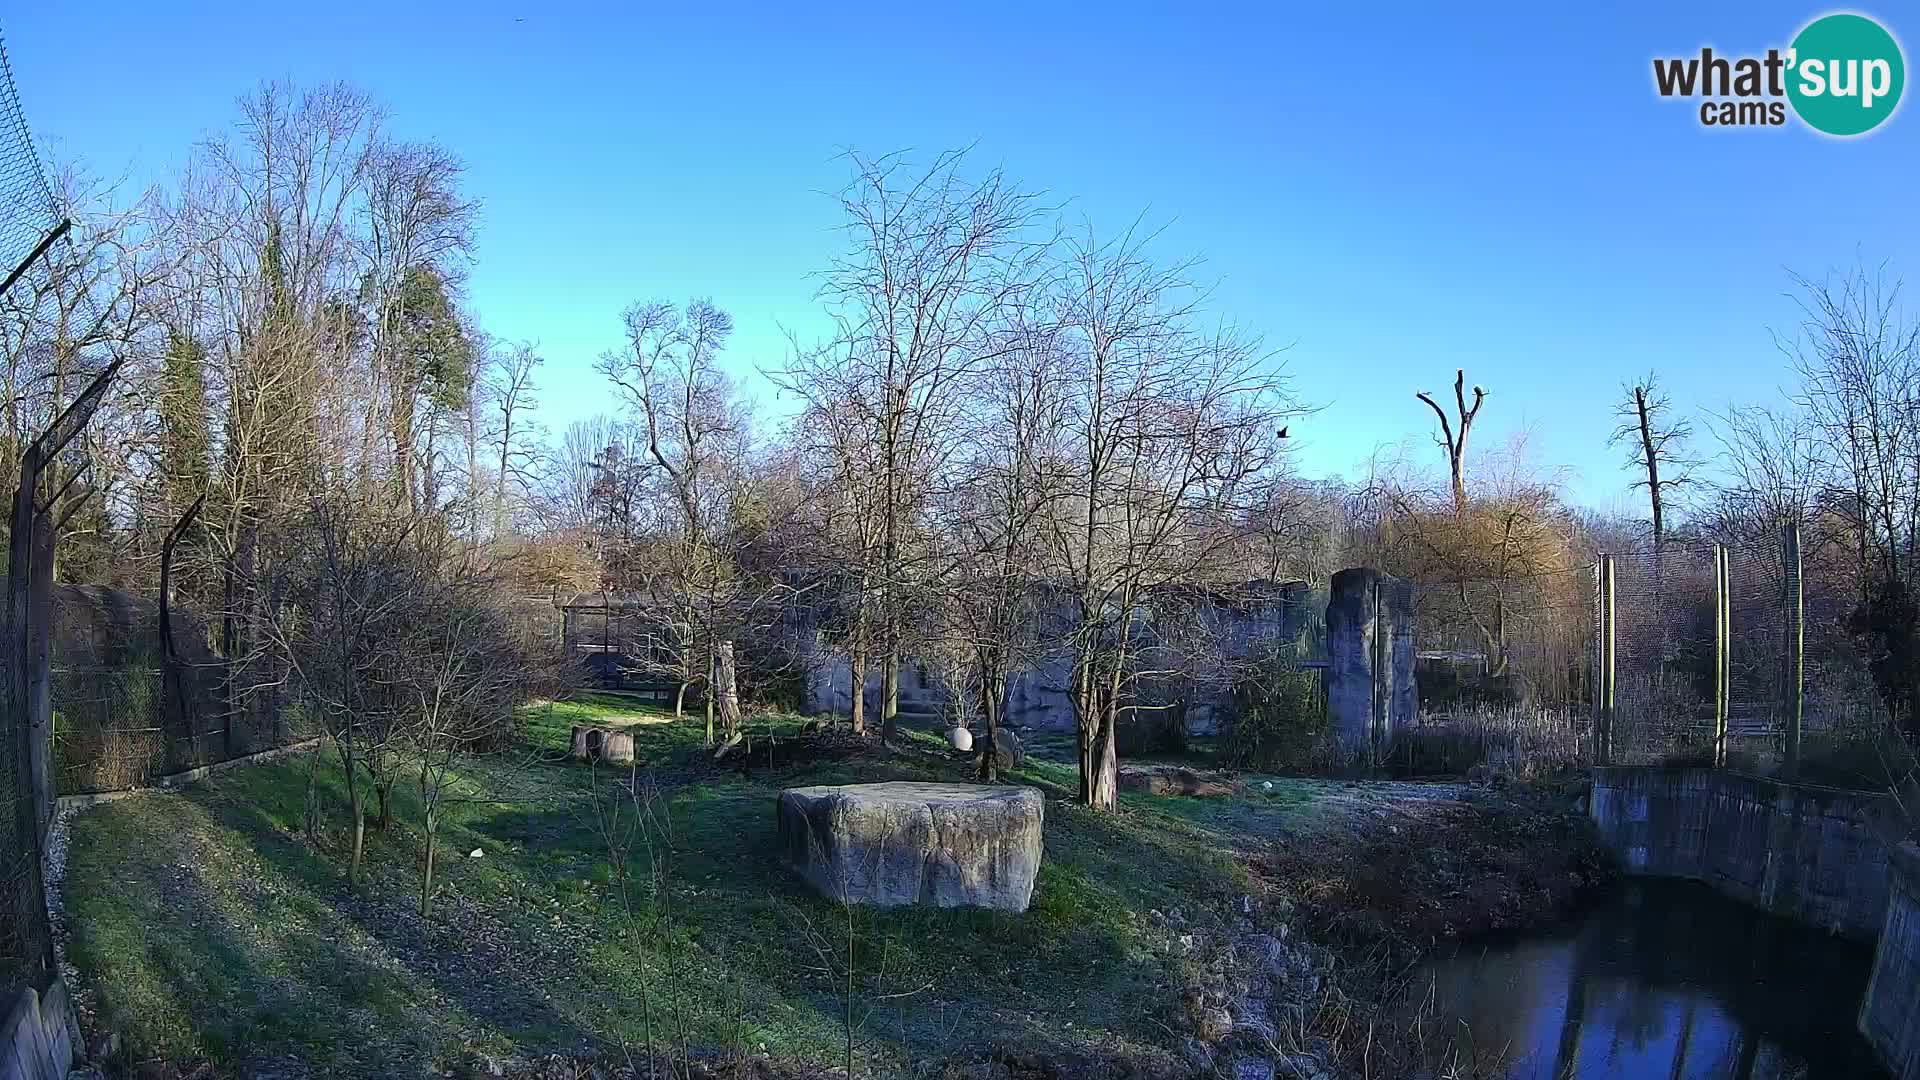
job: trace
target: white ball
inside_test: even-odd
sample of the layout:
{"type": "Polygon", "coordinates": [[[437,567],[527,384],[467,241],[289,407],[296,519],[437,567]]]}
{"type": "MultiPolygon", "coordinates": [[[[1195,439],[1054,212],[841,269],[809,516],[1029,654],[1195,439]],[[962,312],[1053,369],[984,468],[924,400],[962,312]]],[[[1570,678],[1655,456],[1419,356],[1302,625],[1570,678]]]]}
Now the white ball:
{"type": "Polygon", "coordinates": [[[950,745],[954,750],[963,752],[972,750],[973,738],[969,729],[957,725],[947,733],[950,745]]]}

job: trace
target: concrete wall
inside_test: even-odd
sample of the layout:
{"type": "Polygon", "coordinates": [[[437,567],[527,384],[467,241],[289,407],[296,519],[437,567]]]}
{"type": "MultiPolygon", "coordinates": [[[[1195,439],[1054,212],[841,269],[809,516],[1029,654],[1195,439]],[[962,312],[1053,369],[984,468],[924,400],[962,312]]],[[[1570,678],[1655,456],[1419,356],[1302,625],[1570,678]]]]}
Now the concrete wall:
{"type": "Polygon", "coordinates": [[[1871,980],[1863,1000],[1858,1021],[1861,1032],[1880,1055],[1895,1080],[1920,1080],[1920,847],[1907,842],[1894,849],[1891,860],[1891,886],[1886,921],[1877,947],[1871,980]]]}
{"type": "Polygon", "coordinates": [[[1896,1080],[1920,1080],[1920,848],[1910,841],[1888,846],[1903,819],[1888,796],[1792,784],[1714,770],[1619,767],[1596,769],[1589,812],[1603,841],[1632,873],[1696,879],[1753,906],[1855,938],[1877,939],[1873,973],[1858,1015],[1858,1027],[1896,1080]]]}
{"type": "Polygon", "coordinates": [[[1886,917],[1889,889],[1888,852],[1872,826],[1889,811],[1885,797],[1775,781],[1714,770],[1619,767],[1596,769],[1589,812],[1603,841],[1632,873],[1697,879],[1736,899],[1771,912],[1852,937],[1869,940],[1879,935],[1886,917]]]}
{"type": "Polygon", "coordinates": [[[0,1080],[64,1080],[73,1064],[76,1031],[64,983],[57,978],[44,995],[25,987],[19,991],[0,1031],[0,1080]]]}
{"type": "MultiPolygon", "coordinates": [[[[1168,694],[1185,699],[1189,732],[1199,735],[1217,734],[1232,715],[1230,674],[1218,658],[1241,658],[1279,642],[1291,642],[1307,623],[1310,588],[1303,582],[1251,582],[1219,594],[1169,588],[1152,592],[1142,604],[1132,631],[1145,666],[1182,673],[1183,684],[1164,688],[1168,694]]],[[[1040,655],[1027,666],[1010,673],[1007,695],[1007,724],[1043,730],[1073,731],[1077,723],[1071,700],[1072,656],[1062,648],[1040,655]]],[[[798,619],[796,638],[814,638],[800,647],[808,672],[808,710],[844,714],[850,711],[853,691],[850,657],[821,645],[805,617],[798,619]]],[[[911,655],[903,657],[901,683],[904,713],[907,698],[937,710],[949,698],[946,688],[911,655]]],[[[1069,596],[1035,602],[1036,637],[1042,641],[1063,642],[1074,622],[1069,596]]],[[[869,722],[878,722],[883,672],[879,656],[869,661],[865,689],[869,722]]],[[[1412,641],[1406,644],[1410,664],[1412,641]]]]}
{"type": "Polygon", "coordinates": [[[1327,695],[1330,724],[1342,754],[1351,759],[1377,764],[1385,758],[1397,733],[1417,722],[1418,697],[1414,674],[1415,653],[1413,596],[1410,584],[1367,567],[1341,571],[1332,576],[1326,618],[1328,646],[1327,695]]]}

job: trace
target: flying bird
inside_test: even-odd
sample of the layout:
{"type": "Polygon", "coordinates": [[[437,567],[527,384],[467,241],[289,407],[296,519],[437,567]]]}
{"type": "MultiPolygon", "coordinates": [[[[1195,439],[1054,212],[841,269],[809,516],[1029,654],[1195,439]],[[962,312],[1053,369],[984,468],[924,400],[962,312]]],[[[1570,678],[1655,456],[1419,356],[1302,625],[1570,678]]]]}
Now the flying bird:
{"type": "Polygon", "coordinates": [[[1288,438],[1289,434],[1288,426],[1282,426],[1278,432],[1278,438],[1283,439],[1288,438]]]}

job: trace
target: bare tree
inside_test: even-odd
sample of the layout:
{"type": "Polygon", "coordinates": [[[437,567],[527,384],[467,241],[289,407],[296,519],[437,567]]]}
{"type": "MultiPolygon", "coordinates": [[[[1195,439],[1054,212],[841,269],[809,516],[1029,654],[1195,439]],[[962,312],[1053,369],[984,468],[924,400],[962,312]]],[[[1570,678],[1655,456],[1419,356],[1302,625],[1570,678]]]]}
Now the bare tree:
{"type": "Polygon", "coordinates": [[[871,410],[858,406],[863,389],[857,377],[839,370],[829,358],[809,357],[795,368],[805,373],[807,405],[793,425],[797,440],[812,469],[816,533],[805,560],[823,588],[818,589],[816,645],[837,643],[848,656],[851,690],[848,723],[853,734],[865,734],[867,726],[865,689],[875,644],[873,586],[882,533],[882,483],[865,465],[871,410]]]}
{"type": "Polygon", "coordinates": [[[944,504],[955,541],[945,606],[966,658],[950,674],[955,690],[977,694],[978,714],[986,724],[977,767],[981,780],[997,780],[997,736],[1006,711],[1009,682],[1013,672],[1038,666],[1048,650],[1046,612],[1052,596],[1038,570],[1046,560],[1046,516],[1066,493],[1057,437],[1066,418],[1066,381],[1059,331],[1044,318],[1026,319],[1021,315],[1045,316],[1045,309],[1015,310],[1002,333],[1008,338],[1005,349],[979,374],[969,426],[977,434],[962,461],[959,479],[944,504]]]}
{"type": "Polygon", "coordinates": [[[1656,552],[1663,547],[1671,495],[1693,484],[1692,468],[1697,464],[1688,451],[1694,428],[1689,420],[1673,417],[1670,400],[1660,389],[1656,376],[1650,372],[1643,379],[1622,388],[1623,399],[1614,410],[1620,422],[1609,439],[1609,445],[1628,445],[1628,467],[1642,476],[1631,486],[1647,490],[1651,516],[1652,541],[1656,552]]]}
{"type": "Polygon", "coordinates": [[[1457,432],[1446,411],[1425,391],[1417,392],[1416,397],[1427,404],[1435,414],[1441,429],[1436,439],[1446,455],[1450,474],[1453,503],[1456,513],[1464,512],[1468,500],[1465,477],[1465,462],[1470,431],[1487,394],[1479,385],[1473,387],[1473,403],[1470,408],[1466,403],[1464,369],[1457,369],[1454,390],[1457,432]]]}
{"type": "Polygon", "coordinates": [[[510,623],[492,603],[498,584],[469,563],[443,558],[448,571],[424,578],[410,598],[413,614],[387,653],[390,673],[382,676],[403,712],[400,733],[417,766],[423,845],[419,908],[423,916],[431,915],[439,832],[457,761],[464,755],[486,747],[490,739],[511,728],[512,715],[527,691],[531,668],[510,623]]]}
{"type": "Polygon", "coordinates": [[[1141,707],[1139,688],[1170,673],[1151,667],[1140,627],[1151,593],[1171,583],[1204,579],[1216,558],[1231,547],[1234,519],[1243,512],[1251,483],[1277,463],[1280,421],[1288,406],[1270,360],[1254,343],[1229,333],[1201,333],[1190,326],[1194,297],[1183,263],[1167,270],[1150,263],[1132,232],[1103,245],[1088,234],[1070,246],[1057,287],[1066,366],[1059,458],[1065,495],[1049,518],[1050,546],[1070,599],[1071,697],[1078,722],[1082,802],[1108,808],[1117,803],[1116,729],[1123,715],[1141,707]]]}
{"type": "Polygon", "coordinates": [[[992,171],[976,182],[964,176],[964,152],[952,150],[917,171],[899,154],[873,159],[850,155],[854,176],[840,197],[849,247],[823,275],[821,292],[838,329],[827,348],[801,351],[779,379],[815,412],[850,411],[858,421],[858,439],[843,443],[859,471],[873,476],[878,491],[871,511],[876,543],[856,575],[858,618],[875,620],[882,663],[882,737],[891,739],[896,722],[904,624],[917,580],[926,568],[916,550],[916,529],[956,442],[952,428],[967,381],[1005,346],[992,332],[1005,306],[1031,288],[1045,244],[1033,234],[1041,216],[1035,199],[992,171]]]}
{"type": "Polygon", "coordinates": [[[406,515],[378,511],[348,492],[315,499],[305,526],[295,534],[285,570],[287,604],[266,607],[257,630],[288,668],[303,703],[329,737],[340,760],[351,816],[349,879],[359,883],[367,829],[367,792],[361,776],[366,773],[378,792],[384,777],[371,758],[390,750],[396,727],[395,700],[379,675],[391,642],[405,637],[424,578],[423,556],[406,515]]]}
{"type": "Polygon", "coordinates": [[[625,311],[626,349],[603,356],[598,368],[615,383],[636,413],[647,455],[660,476],[673,511],[673,527],[663,548],[671,559],[652,594],[671,603],[671,614],[657,622],[666,632],[668,652],[680,668],[681,694],[695,678],[706,684],[708,744],[714,742],[716,708],[721,731],[729,743],[738,735],[741,715],[736,676],[735,635],[738,568],[722,537],[731,470],[744,456],[749,421],[718,361],[732,330],[732,318],[707,301],[694,300],[683,311],[665,302],[635,304],[625,311]],[[703,662],[703,673],[689,663],[697,654],[703,662]]]}
{"type": "Polygon", "coordinates": [[[537,457],[534,440],[538,429],[528,416],[538,409],[534,377],[544,361],[534,343],[525,342],[491,351],[487,385],[494,423],[490,433],[496,453],[492,536],[497,540],[505,534],[511,491],[528,491],[537,457]]]}
{"type": "Polygon", "coordinates": [[[1799,277],[1803,318],[1797,336],[1780,340],[1800,379],[1799,402],[1808,412],[1837,471],[1836,482],[1844,490],[1846,511],[1854,518],[1861,567],[1887,581],[1899,580],[1909,571],[1916,543],[1920,543],[1920,422],[1920,321],[1905,317],[1900,305],[1901,283],[1878,271],[1859,270],[1818,281],[1799,277]]]}

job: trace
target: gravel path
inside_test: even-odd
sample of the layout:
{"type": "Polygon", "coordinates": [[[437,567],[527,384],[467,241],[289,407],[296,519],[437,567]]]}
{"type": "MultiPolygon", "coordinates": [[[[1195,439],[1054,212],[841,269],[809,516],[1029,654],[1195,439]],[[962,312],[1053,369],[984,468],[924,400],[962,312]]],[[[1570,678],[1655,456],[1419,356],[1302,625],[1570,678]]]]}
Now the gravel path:
{"type": "Polygon", "coordinates": [[[72,823],[74,818],[83,807],[77,804],[57,804],[49,829],[43,853],[43,879],[57,967],[71,989],[77,986],[77,971],[66,958],[69,933],[64,910],[64,888],[72,823]]]}

